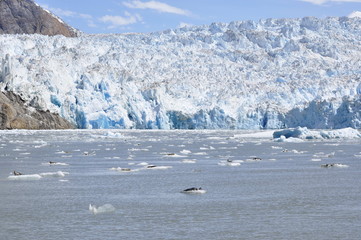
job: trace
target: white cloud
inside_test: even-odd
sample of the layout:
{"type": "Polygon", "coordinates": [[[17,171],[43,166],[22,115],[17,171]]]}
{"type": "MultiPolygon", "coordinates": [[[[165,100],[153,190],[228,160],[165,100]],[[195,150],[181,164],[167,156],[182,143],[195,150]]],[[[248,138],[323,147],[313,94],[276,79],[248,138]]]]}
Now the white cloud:
{"type": "Polygon", "coordinates": [[[142,21],[142,17],[138,14],[130,14],[129,12],[125,12],[125,16],[115,16],[107,15],[100,18],[100,21],[112,24],[108,27],[112,29],[113,28],[119,27],[136,23],[142,21]]]}
{"type": "Polygon", "coordinates": [[[361,18],[361,12],[359,11],[355,11],[348,15],[349,18],[355,18],[356,17],[361,18]]]}
{"type": "Polygon", "coordinates": [[[346,2],[360,2],[361,4],[361,0],[300,0],[306,2],[307,2],[318,5],[322,5],[326,3],[333,2],[339,2],[337,3],[346,2]]]}
{"type": "Polygon", "coordinates": [[[179,8],[168,5],[168,4],[156,1],[152,1],[144,2],[138,0],[134,0],[130,2],[123,2],[123,6],[124,5],[129,8],[140,9],[150,9],[155,10],[160,12],[176,14],[180,15],[184,15],[189,16],[190,14],[190,12],[179,8]]]}

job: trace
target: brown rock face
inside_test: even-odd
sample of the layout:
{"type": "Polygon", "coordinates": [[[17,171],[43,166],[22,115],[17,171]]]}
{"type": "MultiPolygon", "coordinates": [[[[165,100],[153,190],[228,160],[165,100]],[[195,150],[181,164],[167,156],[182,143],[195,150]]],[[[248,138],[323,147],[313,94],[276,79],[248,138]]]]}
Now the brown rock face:
{"type": "Polygon", "coordinates": [[[47,111],[43,111],[32,108],[27,107],[24,101],[17,95],[12,92],[0,92],[0,129],[70,129],[75,127],[72,124],[62,118],[58,115],[47,111]]]}
{"type": "Polygon", "coordinates": [[[0,34],[39,34],[52,36],[55,35],[63,35],[67,37],[76,37],[77,33],[70,27],[56,18],[36,4],[31,0],[0,0],[0,34]]]}

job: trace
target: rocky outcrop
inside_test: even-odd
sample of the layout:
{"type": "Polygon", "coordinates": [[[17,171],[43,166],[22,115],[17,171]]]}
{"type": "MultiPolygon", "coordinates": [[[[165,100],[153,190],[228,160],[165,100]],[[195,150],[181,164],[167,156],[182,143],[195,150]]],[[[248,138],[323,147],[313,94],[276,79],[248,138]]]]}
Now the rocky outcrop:
{"type": "Polygon", "coordinates": [[[75,127],[70,123],[65,120],[58,115],[47,111],[38,110],[32,107],[26,106],[25,102],[17,95],[12,92],[0,92],[0,129],[69,129],[75,127]]]}
{"type": "Polygon", "coordinates": [[[46,11],[31,0],[0,0],[0,34],[39,34],[52,36],[57,35],[63,35],[67,37],[77,37],[77,32],[72,28],[50,13],[46,11]]]}

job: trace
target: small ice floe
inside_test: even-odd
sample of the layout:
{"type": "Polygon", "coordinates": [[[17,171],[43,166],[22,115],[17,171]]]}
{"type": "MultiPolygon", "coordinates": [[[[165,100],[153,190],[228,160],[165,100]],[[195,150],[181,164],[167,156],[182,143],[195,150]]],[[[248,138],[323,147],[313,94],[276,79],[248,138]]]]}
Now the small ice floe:
{"type": "Polygon", "coordinates": [[[238,148],[236,147],[221,147],[218,149],[223,150],[234,150],[238,148]]]}
{"type": "Polygon", "coordinates": [[[109,170],[120,172],[130,172],[135,171],[129,168],[123,168],[119,167],[115,168],[114,167],[109,170]]]}
{"type": "Polygon", "coordinates": [[[206,193],[206,190],[205,190],[200,187],[201,188],[191,187],[193,188],[188,188],[180,192],[182,192],[182,193],[197,194],[202,194],[206,193]]]}
{"type": "Polygon", "coordinates": [[[219,162],[218,165],[223,166],[239,166],[242,164],[240,163],[244,161],[240,160],[234,160],[236,161],[228,160],[223,160],[219,162]]]}
{"type": "Polygon", "coordinates": [[[118,132],[115,132],[109,131],[107,132],[106,132],[102,135],[98,136],[98,138],[125,138],[124,135],[118,132]]]}
{"type": "Polygon", "coordinates": [[[197,162],[196,161],[195,159],[185,159],[180,162],[185,163],[189,163],[193,164],[197,162]]]}
{"type": "Polygon", "coordinates": [[[26,152],[22,152],[24,153],[19,153],[19,155],[30,155],[32,153],[26,152]]]}
{"type": "Polygon", "coordinates": [[[203,155],[207,155],[207,153],[205,152],[197,152],[199,153],[195,153],[192,155],[197,155],[202,156],[203,155]]]}
{"type": "Polygon", "coordinates": [[[136,165],[142,166],[146,166],[150,165],[146,162],[142,162],[136,165]]]}
{"type": "Polygon", "coordinates": [[[180,151],[181,154],[189,154],[193,153],[189,150],[183,149],[185,150],[180,151]]]}
{"type": "Polygon", "coordinates": [[[274,142],[283,142],[294,143],[303,142],[303,140],[299,138],[296,138],[292,137],[286,138],[286,137],[282,135],[283,136],[278,137],[280,138],[276,138],[275,137],[274,142]]]}
{"type": "Polygon", "coordinates": [[[151,151],[147,148],[130,148],[132,149],[128,149],[128,151],[134,152],[141,151],[151,151]]]}
{"type": "Polygon", "coordinates": [[[341,168],[345,168],[349,167],[348,165],[336,163],[333,163],[329,164],[322,164],[321,167],[326,168],[336,167],[341,168]]]}
{"type": "Polygon", "coordinates": [[[262,160],[262,158],[256,157],[251,157],[251,158],[244,160],[247,162],[258,162],[262,160]]]}
{"type": "Polygon", "coordinates": [[[70,175],[69,174],[68,172],[58,171],[56,172],[52,172],[42,173],[38,174],[42,177],[65,177],[66,175],[70,175]]]}
{"type": "Polygon", "coordinates": [[[306,152],[304,151],[299,151],[295,149],[290,151],[290,152],[297,154],[302,154],[306,152]]]}
{"type": "Polygon", "coordinates": [[[48,161],[50,162],[43,163],[40,165],[51,166],[68,166],[69,164],[61,162],[60,162],[48,161]]]}
{"type": "Polygon", "coordinates": [[[114,212],[115,211],[115,207],[113,205],[109,204],[105,204],[99,207],[95,206],[96,205],[89,204],[89,211],[95,215],[97,214],[110,213],[114,212]]]}
{"type": "Polygon", "coordinates": [[[87,156],[95,156],[96,155],[95,151],[90,152],[86,151],[82,153],[84,154],[82,155],[87,156]]]}
{"type": "Polygon", "coordinates": [[[153,165],[149,165],[144,167],[147,169],[158,170],[163,170],[172,168],[172,166],[159,166],[153,165]]]}
{"type": "Polygon", "coordinates": [[[184,157],[184,156],[173,153],[166,153],[165,152],[164,157],[174,157],[175,158],[184,157]]]}
{"type": "Polygon", "coordinates": [[[44,141],[37,141],[33,143],[41,144],[39,145],[35,145],[34,148],[40,148],[44,147],[48,145],[48,143],[44,141]]]}
{"type": "Polygon", "coordinates": [[[55,152],[55,154],[69,154],[71,152],[65,151],[57,151],[59,152],[55,152]]]}
{"type": "Polygon", "coordinates": [[[272,149],[284,149],[282,147],[276,146],[271,146],[272,149]]]}
{"type": "Polygon", "coordinates": [[[335,153],[336,152],[332,152],[328,154],[323,153],[325,152],[320,152],[318,153],[317,153],[313,155],[314,157],[323,158],[329,158],[334,157],[335,153]]]}
{"type": "Polygon", "coordinates": [[[318,158],[314,158],[310,160],[314,162],[319,162],[323,160],[318,158]]]}
{"type": "Polygon", "coordinates": [[[12,175],[7,178],[10,180],[19,180],[26,181],[39,180],[43,177],[38,174],[28,174],[30,175],[25,174],[22,174],[18,175],[12,175]]]}

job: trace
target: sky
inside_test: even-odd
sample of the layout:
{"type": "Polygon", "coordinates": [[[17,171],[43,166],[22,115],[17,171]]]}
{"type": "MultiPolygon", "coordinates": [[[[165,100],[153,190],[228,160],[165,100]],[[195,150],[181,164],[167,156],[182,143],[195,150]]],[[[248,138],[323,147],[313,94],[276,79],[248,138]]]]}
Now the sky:
{"type": "Polygon", "coordinates": [[[35,0],[36,3],[58,16],[67,23],[83,32],[92,34],[105,33],[118,33],[139,32],[143,33],[160,31],[182,27],[186,26],[210,24],[214,22],[222,22],[227,23],[232,21],[251,20],[256,20],[270,18],[300,18],[308,16],[323,18],[330,16],[340,17],[343,16],[361,17],[361,0],[35,0]]]}

